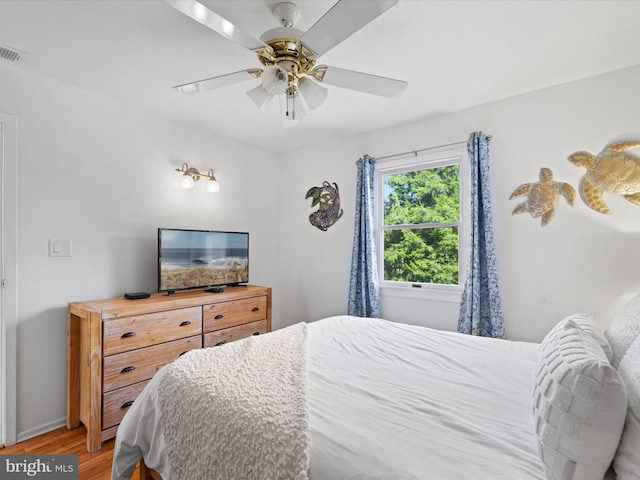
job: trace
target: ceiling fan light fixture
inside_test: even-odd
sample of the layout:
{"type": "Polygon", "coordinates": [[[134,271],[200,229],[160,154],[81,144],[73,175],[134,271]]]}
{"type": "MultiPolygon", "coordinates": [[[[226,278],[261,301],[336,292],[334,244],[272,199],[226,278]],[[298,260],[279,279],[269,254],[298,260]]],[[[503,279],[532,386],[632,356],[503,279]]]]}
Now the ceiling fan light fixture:
{"type": "Polygon", "coordinates": [[[314,110],[321,106],[328,97],[328,90],[316,83],[308,77],[300,79],[299,84],[299,89],[300,93],[304,98],[310,110],[314,110]]]}
{"type": "Polygon", "coordinates": [[[262,86],[266,92],[272,95],[277,95],[285,93],[288,87],[288,75],[287,71],[276,65],[271,65],[265,67],[261,75],[262,81],[262,86]]]}
{"type": "Polygon", "coordinates": [[[328,96],[328,90],[320,85],[331,85],[380,96],[391,98],[398,96],[407,86],[407,82],[345,69],[315,64],[318,58],[375,19],[396,4],[399,0],[378,0],[366,2],[359,2],[352,0],[339,0],[316,22],[304,32],[294,27],[300,16],[300,9],[291,0],[274,4],[272,11],[282,26],[265,31],[258,40],[201,3],[209,0],[163,0],[174,8],[212,30],[255,53],[264,68],[253,68],[229,74],[216,76],[172,88],[182,93],[195,93],[220,87],[253,77],[261,79],[261,84],[246,93],[263,112],[272,96],[280,96],[282,122],[285,127],[296,125],[311,110],[315,110],[323,104],[328,96]]]}
{"type": "Polygon", "coordinates": [[[246,92],[249,97],[258,107],[261,111],[265,111],[273,95],[271,94],[260,84],[256,87],[246,92]]]}
{"type": "Polygon", "coordinates": [[[286,128],[300,124],[301,120],[305,117],[309,110],[306,102],[302,95],[297,91],[294,92],[288,92],[280,97],[281,101],[281,111],[283,126],[286,128]]]}

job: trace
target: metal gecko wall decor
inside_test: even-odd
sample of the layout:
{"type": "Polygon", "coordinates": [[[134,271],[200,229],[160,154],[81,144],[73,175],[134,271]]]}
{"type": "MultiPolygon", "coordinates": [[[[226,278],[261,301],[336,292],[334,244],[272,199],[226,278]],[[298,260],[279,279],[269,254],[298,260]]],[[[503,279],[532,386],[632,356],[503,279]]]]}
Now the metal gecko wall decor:
{"type": "Polygon", "coordinates": [[[339,189],[336,183],[331,184],[325,180],[321,186],[311,187],[306,194],[305,199],[312,198],[312,202],[311,207],[319,206],[318,210],[309,215],[309,220],[312,225],[323,231],[325,231],[339,220],[343,214],[343,210],[340,207],[339,189]]]}

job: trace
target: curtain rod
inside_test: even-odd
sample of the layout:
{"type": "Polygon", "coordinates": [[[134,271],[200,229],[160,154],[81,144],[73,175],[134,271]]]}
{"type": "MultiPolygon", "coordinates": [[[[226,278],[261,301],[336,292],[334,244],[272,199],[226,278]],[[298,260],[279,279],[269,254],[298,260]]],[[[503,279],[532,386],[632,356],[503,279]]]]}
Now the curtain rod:
{"type": "MultiPolygon", "coordinates": [[[[407,155],[412,154],[416,157],[419,153],[423,152],[436,149],[448,147],[465,144],[469,141],[465,140],[463,141],[455,142],[443,145],[436,146],[419,149],[385,156],[377,158],[374,158],[374,161],[379,161],[407,155]]],[[[487,134],[487,139],[488,141],[492,140],[492,136],[487,134]]]]}

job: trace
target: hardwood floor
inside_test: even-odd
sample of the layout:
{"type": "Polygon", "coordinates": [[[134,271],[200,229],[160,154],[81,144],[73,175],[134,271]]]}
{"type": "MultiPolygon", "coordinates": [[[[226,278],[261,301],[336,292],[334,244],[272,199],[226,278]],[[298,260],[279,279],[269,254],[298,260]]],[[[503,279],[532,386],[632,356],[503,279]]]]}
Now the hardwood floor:
{"type": "MultiPolygon", "coordinates": [[[[65,426],[48,433],[5,448],[0,448],[0,455],[9,454],[78,454],[78,459],[79,480],[110,480],[114,444],[114,440],[104,442],[101,449],[92,453],[86,451],[86,429],[82,426],[69,431],[65,426]]],[[[139,480],[139,468],[136,468],[131,480],[139,480]]]]}

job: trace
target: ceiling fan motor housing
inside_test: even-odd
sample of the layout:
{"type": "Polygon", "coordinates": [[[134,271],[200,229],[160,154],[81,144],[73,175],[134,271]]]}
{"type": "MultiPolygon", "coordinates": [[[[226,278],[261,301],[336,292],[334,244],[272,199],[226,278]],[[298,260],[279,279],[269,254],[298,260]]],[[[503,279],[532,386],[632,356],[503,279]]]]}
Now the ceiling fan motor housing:
{"type": "Polygon", "coordinates": [[[295,22],[299,20],[301,13],[299,7],[295,4],[291,2],[282,2],[274,5],[272,11],[274,15],[282,25],[282,26],[286,28],[290,28],[294,26],[295,22]]]}
{"type": "Polygon", "coordinates": [[[317,56],[297,40],[304,33],[294,28],[287,29],[280,27],[266,32],[260,39],[271,47],[271,51],[264,49],[256,52],[260,62],[265,66],[277,66],[289,73],[289,83],[297,82],[298,79],[308,75],[314,69],[317,56]]]}
{"type": "Polygon", "coordinates": [[[291,2],[281,2],[273,5],[272,12],[283,27],[272,28],[261,35],[260,40],[269,46],[272,50],[262,49],[256,52],[261,63],[266,66],[276,65],[289,72],[289,83],[296,82],[302,76],[306,75],[313,69],[317,56],[310,49],[298,42],[304,32],[293,27],[301,15],[299,7],[291,2]]]}

